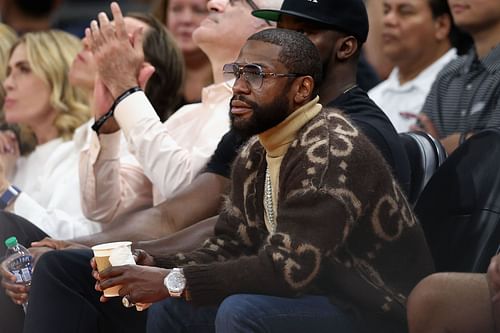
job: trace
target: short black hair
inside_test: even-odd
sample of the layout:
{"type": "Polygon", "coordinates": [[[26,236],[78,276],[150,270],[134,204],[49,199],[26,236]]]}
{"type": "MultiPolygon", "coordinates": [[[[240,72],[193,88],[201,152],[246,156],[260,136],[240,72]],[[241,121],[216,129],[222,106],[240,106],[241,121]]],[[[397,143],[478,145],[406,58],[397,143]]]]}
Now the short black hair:
{"type": "Polygon", "coordinates": [[[174,113],[181,99],[184,76],[184,62],[182,54],[177,45],[174,39],[162,23],[151,14],[137,13],[129,13],[127,16],[137,19],[145,23],[149,26],[145,33],[143,44],[143,49],[145,60],[151,64],[155,69],[145,88],[145,93],[159,116],[161,121],[165,121],[168,117],[174,113]]]}
{"type": "Polygon", "coordinates": [[[247,39],[249,40],[260,41],[277,45],[281,47],[281,51],[279,55],[279,61],[288,69],[290,73],[296,73],[311,76],[314,81],[314,89],[313,94],[317,94],[320,85],[322,80],[322,65],[319,52],[315,45],[304,35],[298,32],[286,29],[273,28],[263,30],[254,34],[247,39]]]}
{"type": "Polygon", "coordinates": [[[454,24],[453,19],[449,5],[447,0],[428,0],[429,5],[434,19],[443,15],[448,15],[452,23],[451,25],[450,32],[448,37],[452,45],[452,46],[456,48],[459,55],[466,53],[470,49],[473,44],[473,41],[469,34],[462,31],[454,24]]]}

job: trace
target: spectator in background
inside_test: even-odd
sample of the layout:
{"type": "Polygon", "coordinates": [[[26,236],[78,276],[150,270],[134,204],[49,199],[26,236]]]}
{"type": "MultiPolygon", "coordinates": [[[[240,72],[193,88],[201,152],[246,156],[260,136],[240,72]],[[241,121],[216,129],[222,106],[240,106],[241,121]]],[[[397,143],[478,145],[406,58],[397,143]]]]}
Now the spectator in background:
{"type": "Polygon", "coordinates": [[[40,31],[50,29],[52,25],[52,15],[61,3],[61,0],[0,0],[0,12],[2,21],[10,26],[20,34],[31,31],[40,31]]]}
{"type": "Polygon", "coordinates": [[[173,35],[177,43],[183,54],[185,63],[185,77],[183,99],[180,105],[197,102],[201,101],[201,93],[203,88],[209,85],[213,82],[212,68],[209,60],[207,56],[193,40],[192,36],[193,32],[208,15],[207,4],[207,0],[160,0],[155,10],[155,14],[160,21],[164,22],[169,30],[173,35]]]}
{"type": "Polygon", "coordinates": [[[21,125],[21,135],[32,135],[36,140],[37,145],[35,150],[26,156],[19,157],[17,140],[4,132],[0,137],[2,172],[0,179],[0,193],[13,192],[12,185],[19,187],[18,193],[8,202],[0,203],[6,209],[29,220],[49,234],[67,237],[92,233],[100,229],[83,217],[79,203],[80,197],[74,190],[78,185],[78,179],[75,179],[78,154],[73,148],[72,138],[75,130],[89,119],[88,95],[82,90],[70,85],[68,81],[68,68],[82,45],[74,36],[60,31],[53,30],[45,32],[27,33],[18,40],[11,51],[7,68],[7,76],[3,84],[6,94],[4,109],[6,122],[21,125]]]}
{"type": "Polygon", "coordinates": [[[367,93],[381,108],[388,116],[398,132],[406,132],[410,130],[410,126],[415,124],[416,117],[423,105],[426,97],[439,71],[447,64],[456,57],[456,49],[452,48],[450,36],[453,24],[449,7],[446,0],[383,0],[383,6],[384,14],[382,36],[383,42],[381,46],[384,53],[395,67],[388,78],[367,93]]]}
{"type": "MultiPolygon", "coordinates": [[[[383,2],[379,0],[364,0],[367,10],[370,28],[367,40],[363,47],[364,52],[367,62],[371,64],[381,80],[386,80],[393,67],[382,51],[382,35],[381,31],[383,26],[383,2]]],[[[369,88],[365,91],[371,90],[369,88]]]]}
{"type": "Polygon", "coordinates": [[[441,140],[448,153],[453,152],[460,143],[476,132],[488,127],[500,126],[500,0],[448,0],[455,24],[461,29],[471,35],[475,46],[465,55],[451,62],[441,71],[433,85],[419,116],[419,125],[414,128],[424,130],[441,140]]]}
{"type": "MultiPolygon", "coordinates": [[[[35,149],[36,143],[32,136],[20,138],[19,126],[12,124],[6,124],[3,112],[3,107],[5,92],[3,85],[0,85],[0,130],[9,130],[15,133],[19,145],[20,155],[26,155],[35,149]]],[[[10,49],[17,39],[15,31],[7,25],[0,23],[0,82],[3,82],[5,78],[5,73],[10,49]]]]}

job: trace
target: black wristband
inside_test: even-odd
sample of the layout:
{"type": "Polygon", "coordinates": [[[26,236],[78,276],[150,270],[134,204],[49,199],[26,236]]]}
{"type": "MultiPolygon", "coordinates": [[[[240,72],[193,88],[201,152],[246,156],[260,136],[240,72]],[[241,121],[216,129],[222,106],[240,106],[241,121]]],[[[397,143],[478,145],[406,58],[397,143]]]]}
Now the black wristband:
{"type": "Polygon", "coordinates": [[[99,130],[109,118],[113,116],[116,106],[127,97],[134,93],[142,90],[138,85],[127,90],[117,97],[108,111],[98,119],[97,119],[91,127],[96,133],[99,133],[99,130]]]}

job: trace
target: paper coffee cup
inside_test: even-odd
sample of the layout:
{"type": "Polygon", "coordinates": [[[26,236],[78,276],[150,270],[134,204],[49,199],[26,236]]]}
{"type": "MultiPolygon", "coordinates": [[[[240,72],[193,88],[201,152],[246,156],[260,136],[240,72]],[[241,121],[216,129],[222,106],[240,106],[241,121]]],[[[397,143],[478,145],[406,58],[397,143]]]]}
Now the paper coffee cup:
{"type": "MultiPolygon", "coordinates": [[[[111,266],[132,265],[136,265],[132,254],[131,247],[132,242],[128,241],[123,241],[121,242],[116,242],[100,244],[92,247],[98,271],[101,272],[111,266]]],[[[106,289],[103,292],[105,297],[114,297],[119,296],[120,284],[106,289]]]]}

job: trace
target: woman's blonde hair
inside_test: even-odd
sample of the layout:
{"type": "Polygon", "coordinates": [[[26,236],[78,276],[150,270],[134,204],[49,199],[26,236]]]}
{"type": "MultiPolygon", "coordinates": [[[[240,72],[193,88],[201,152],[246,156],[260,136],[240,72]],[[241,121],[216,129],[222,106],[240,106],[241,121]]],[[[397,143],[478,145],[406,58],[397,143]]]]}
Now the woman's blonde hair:
{"type": "MultiPolygon", "coordinates": [[[[55,109],[57,113],[54,123],[60,137],[66,140],[72,139],[74,131],[81,125],[88,120],[90,116],[89,99],[86,93],[80,88],[70,85],[68,75],[70,67],[75,57],[82,47],[80,40],[68,33],[56,30],[50,30],[39,32],[29,32],[22,36],[14,45],[11,50],[11,54],[18,45],[24,44],[26,48],[27,58],[33,73],[46,82],[49,86],[51,90],[50,101],[50,105],[55,109]]],[[[22,135],[29,135],[26,130],[25,126],[22,126],[22,135]]]]}
{"type": "MultiPolygon", "coordinates": [[[[6,69],[8,60],[9,52],[11,49],[17,38],[15,31],[8,26],[0,22],[0,82],[4,81],[6,77],[6,69]]],[[[3,105],[4,100],[5,96],[5,92],[2,85],[0,85],[0,106],[3,105]]]]}

